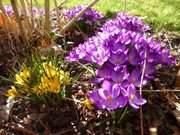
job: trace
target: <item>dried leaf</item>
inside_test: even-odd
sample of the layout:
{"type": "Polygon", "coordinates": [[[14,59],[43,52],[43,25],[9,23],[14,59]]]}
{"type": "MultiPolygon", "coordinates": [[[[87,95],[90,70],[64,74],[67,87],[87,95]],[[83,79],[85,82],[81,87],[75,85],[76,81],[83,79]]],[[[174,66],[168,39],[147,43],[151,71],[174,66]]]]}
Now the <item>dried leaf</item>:
{"type": "Polygon", "coordinates": [[[11,110],[15,102],[16,101],[12,98],[8,98],[7,100],[7,104],[2,106],[0,112],[0,120],[3,120],[8,121],[10,113],[11,110]]]}

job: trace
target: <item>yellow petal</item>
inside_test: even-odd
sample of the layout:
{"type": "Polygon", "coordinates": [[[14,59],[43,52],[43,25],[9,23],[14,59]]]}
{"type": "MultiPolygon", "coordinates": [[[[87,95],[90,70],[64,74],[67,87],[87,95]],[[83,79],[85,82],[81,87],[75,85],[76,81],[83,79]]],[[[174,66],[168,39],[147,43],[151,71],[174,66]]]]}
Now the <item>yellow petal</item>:
{"type": "Polygon", "coordinates": [[[83,103],[89,110],[93,110],[94,108],[92,103],[87,97],[83,102],[83,103]]]}
{"type": "Polygon", "coordinates": [[[8,90],[6,94],[7,97],[11,97],[14,98],[20,95],[17,91],[15,87],[13,86],[10,87],[12,88],[8,90]]]}

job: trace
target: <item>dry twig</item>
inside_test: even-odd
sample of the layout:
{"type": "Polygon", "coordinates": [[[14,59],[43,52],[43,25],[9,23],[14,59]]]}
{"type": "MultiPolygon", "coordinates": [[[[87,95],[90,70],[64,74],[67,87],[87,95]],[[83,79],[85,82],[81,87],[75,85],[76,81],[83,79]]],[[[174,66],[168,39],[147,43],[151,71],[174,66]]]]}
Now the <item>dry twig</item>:
{"type": "MultiPolygon", "coordinates": [[[[145,71],[146,65],[147,52],[147,48],[145,51],[144,60],[144,62],[142,72],[141,78],[140,89],[140,95],[142,95],[142,88],[145,71]]],[[[141,135],[144,135],[143,123],[143,119],[142,106],[140,106],[140,125],[141,131],[141,135]]]]}
{"type": "Polygon", "coordinates": [[[50,1],[49,0],[45,0],[45,32],[49,33],[50,31],[50,1]]]}
{"type": "Polygon", "coordinates": [[[10,0],[12,7],[16,17],[18,25],[19,25],[19,29],[22,37],[22,39],[24,42],[24,43],[28,44],[27,35],[23,26],[22,22],[20,18],[20,16],[17,5],[17,1],[15,0],[10,0]]]}

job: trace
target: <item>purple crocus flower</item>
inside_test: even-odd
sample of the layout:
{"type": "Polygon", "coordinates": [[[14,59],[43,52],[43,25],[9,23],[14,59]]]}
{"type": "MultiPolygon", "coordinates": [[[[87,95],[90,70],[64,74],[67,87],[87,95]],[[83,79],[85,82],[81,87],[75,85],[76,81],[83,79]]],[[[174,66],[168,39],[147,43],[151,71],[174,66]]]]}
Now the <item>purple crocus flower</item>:
{"type": "Polygon", "coordinates": [[[170,51],[167,49],[162,49],[160,53],[160,55],[159,60],[160,60],[162,64],[166,64],[169,65],[177,63],[176,62],[175,58],[170,55],[170,51]]]}
{"type": "Polygon", "coordinates": [[[45,10],[41,8],[32,7],[32,11],[33,15],[38,15],[36,16],[40,15],[40,16],[45,14],[45,10]]]}
{"type": "Polygon", "coordinates": [[[116,53],[118,54],[111,53],[111,55],[109,59],[110,62],[115,65],[120,65],[126,62],[127,60],[127,53],[126,52],[122,52],[120,53],[116,53]]]}
{"type": "Polygon", "coordinates": [[[72,61],[78,61],[79,59],[83,59],[86,55],[86,50],[85,52],[86,49],[84,45],[82,44],[79,45],[79,46],[73,49],[74,50],[70,52],[68,57],[66,57],[67,60],[72,61]]]}
{"type": "Polygon", "coordinates": [[[110,63],[105,63],[102,67],[96,70],[96,76],[100,78],[109,79],[111,79],[112,71],[113,73],[113,68],[110,63]]]}
{"type": "MultiPolygon", "coordinates": [[[[153,63],[146,63],[145,68],[145,76],[143,76],[147,78],[145,79],[152,79],[153,77],[153,75],[156,69],[153,63]]],[[[143,68],[143,67],[142,66],[142,68],[143,68]]]]}
{"type": "Polygon", "coordinates": [[[79,46],[75,48],[70,52],[68,58],[67,56],[67,60],[71,61],[75,61],[81,59],[83,59],[90,62],[95,63],[99,65],[103,65],[108,59],[110,55],[110,49],[106,44],[105,42],[100,36],[96,35],[92,37],[87,40],[84,44],[80,44],[79,46]]]}
{"type": "Polygon", "coordinates": [[[123,29],[123,28],[128,30],[133,31],[140,33],[146,32],[146,31],[150,30],[150,27],[144,23],[140,17],[132,16],[127,14],[123,12],[119,12],[117,15],[115,20],[110,20],[106,22],[103,26],[101,30],[104,31],[109,32],[113,32],[115,30],[119,29],[123,29]]]}
{"type": "Polygon", "coordinates": [[[113,70],[112,73],[111,77],[112,79],[115,83],[121,83],[128,78],[129,74],[126,67],[124,66],[125,67],[120,67],[117,71],[113,70]]]}
{"type": "MultiPolygon", "coordinates": [[[[135,68],[131,73],[128,78],[128,82],[131,84],[135,85],[135,86],[139,87],[141,83],[141,76],[142,70],[141,72],[140,68],[135,68]]],[[[143,85],[144,85],[148,82],[147,81],[144,77],[142,84],[143,85]]]]}
{"type": "Polygon", "coordinates": [[[104,80],[103,85],[102,83],[102,88],[98,89],[95,89],[97,90],[91,92],[90,94],[89,92],[89,98],[91,101],[91,102],[95,104],[97,108],[101,109],[105,109],[110,110],[108,111],[114,110],[120,107],[124,107],[125,106],[127,102],[126,103],[126,99],[125,97],[121,95],[121,89],[117,88],[118,87],[113,87],[113,83],[107,80],[104,80]]]}
{"type": "Polygon", "coordinates": [[[129,63],[133,65],[137,65],[141,63],[142,60],[139,54],[136,49],[131,49],[128,54],[128,59],[129,63]]]}
{"type": "Polygon", "coordinates": [[[12,16],[14,16],[14,12],[11,5],[5,5],[4,8],[7,14],[7,15],[12,16]]]}
{"type": "MultiPolygon", "coordinates": [[[[148,47],[146,54],[147,52],[147,60],[146,58],[147,62],[156,64],[159,63],[159,55],[157,51],[158,50],[150,49],[148,47]]],[[[144,52],[142,52],[141,55],[144,56],[144,52]]]]}
{"type": "MultiPolygon", "coordinates": [[[[86,25],[87,24],[89,26],[94,25],[92,24],[99,20],[103,18],[103,15],[97,11],[91,8],[89,8],[84,14],[83,16],[78,19],[78,21],[84,21],[86,25]]],[[[71,19],[75,16],[82,10],[87,6],[81,5],[78,6],[70,9],[67,9],[63,10],[64,15],[69,19],[71,19]]]]}
{"type": "Polygon", "coordinates": [[[124,96],[127,96],[128,101],[129,105],[136,109],[140,108],[139,107],[139,106],[144,105],[147,101],[143,98],[141,97],[139,92],[138,92],[133,84],[130,84],[128,88],[127,89],[126,95],[124,96]]]}
{"type": "MultiPolygon", "coordinates": [[[[119,41],[117,41],[122,39],[118,39],[115,41],[116,42],[112,44],[111,49],[112,53],[116,53],[114,54],[124,52],[128,49],[125,48],[127,48],[125,44],[123,44],[119,41]]],[[[113,39],[114,40],[113,38],[111,41],[111,43],[113,39]]]]}
{"type": "MultiPolygon", "coordinates": [[[[33,15],[38,15],[36,16],[40,15],[44,15],[45,13],[44,9],[40,8],[32,7],[32,11],[33,15]]],[[[4,8],[6,12],[9,16],[14,16],[15,15],[13,9],[11,5],[5,5],[4,8]]]]}
{"type": "Polygon", "coordinates": [[[128,76],[128,80],[130,84],[134,84],[135,86],[139,86],[141,81],[141,71],[137,68],[135,68],[131,73],[129,77],[128,76]]]}
{"type": "Polygon", "coordinates": [[[128,28],[130,30],[134,31],[145,32],[151,29],[150,28],[150,27],[144,23],[140,17],[134,16],[129,15],[123,12],[119,12],[117,15],[117,20],[119,20],[119,26],[120,24],[122,28],[123,27],[127,29],[128,28]]]}

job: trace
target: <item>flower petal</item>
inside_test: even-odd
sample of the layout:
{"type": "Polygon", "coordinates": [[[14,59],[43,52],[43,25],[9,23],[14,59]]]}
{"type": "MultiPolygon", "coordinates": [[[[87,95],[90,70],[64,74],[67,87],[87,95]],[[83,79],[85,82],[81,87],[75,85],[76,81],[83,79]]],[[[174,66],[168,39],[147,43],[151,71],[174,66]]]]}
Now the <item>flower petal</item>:
{"type": "Polygon", "coordinates": [[[141,106],[139,105],[143,105],[148,101],[146,99],[140,98],[135,98],[134,101],[135,104],[141,106]]]}
{"type": "Polygon", "coordinates": [[[129,102],[130,106],[131,106],[135,109],[139,109],[139,106],[133,102],[129,100],[129,102]]]}
{"type": "Polygon", "coordinates": [[[98,89],[97,90],[100,97],[101,98],[105,100],[106,100],[109,95],[110,95],[109,91],[102,88],[98,89]]]}
{"type": "Polygon", "coordinates": [[[107,80],[104,80],[102,84],[102,87],[104,90],[111,91],[112,87],[112,82],[107,80]]]}
{"type": "Polygon", "coordinates": [[[118,101],[119,105],[120,108],[125,107],[128,101],[129,100],[125,97],[123,96],[119,96],[121,97],[118,97],[118,101]]]}
{"type": "Polygon", "coordinates": [[[114,84],[112,88],[112,97],[113,99],[117,98],[120,94],[121,91],[120,84],[114,84]]]}

